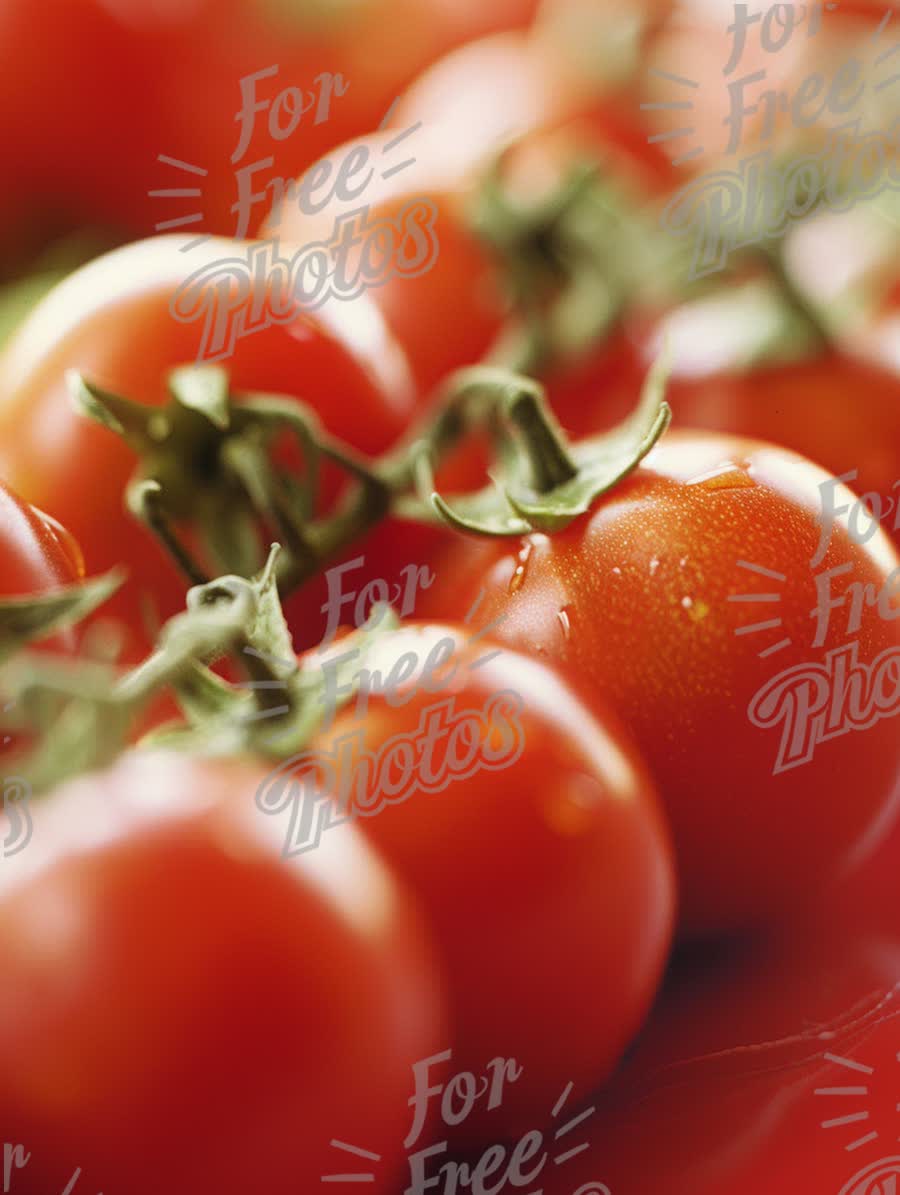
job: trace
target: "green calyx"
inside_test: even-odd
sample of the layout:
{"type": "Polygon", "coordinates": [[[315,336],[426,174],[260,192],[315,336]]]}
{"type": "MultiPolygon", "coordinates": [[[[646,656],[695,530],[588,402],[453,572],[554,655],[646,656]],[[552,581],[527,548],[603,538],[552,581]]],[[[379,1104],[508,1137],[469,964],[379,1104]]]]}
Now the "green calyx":
{"type": "Polygon", "coordinates": [[[621,316],[629,289],[628,280],[645,237],[639,236],[635,219],[628,216],[625,199],[603,177],[597,162],[576,161],[560,184],[538,202],[526,206],[512,198],[503,181],[505,154],[501,154],[484,176],[470,213],[471,227],[486,244],[498,262],[510,309],[510,318],[491,354],[492,362],[531,375],[559,360],[575,356],[605,338],[621,316]]]}
{"type": "Polygon", "coordinates": [[[623,423],[606,433],[571,446],[549,408],[539,383],[497,370],[471,371],[470,387],[477,389],[479,372],[481,387],[493,397],[493,408],[498,417],[501,445],[497,467],[491,474],[493,484],[475,494],[447,500],[433,488],[432,474],[423,456],[417,474],[420,501],[457,530],[488,536],[518,536],[537,530],[550,532],[561,530],[589,509],[593,502],[635,469],[663,434],[672,416],[664,397],[669,364],[664,353],[648,375],[638,407],[623,423]]]}
{"type": "Polygon", "coordinates": [[[151,408],[103,390],[80,375],[69,375],[70,391],[78,409],[124,439],[140,458],[139,470],[126,491],[127,507],[158,537],[191,583],[206,584],[211,576],[228,571],[250,577],[261,569],[267,545],[275,539],[285,546],[276,578],[285,593],[316,572],[336,550],[386,513],[389,499],[384,482],[350,449],[329,438],[308,405],[288,396],[231,393],[227,372],[216,366],[176,368],[169,378],[170,402],[164,408],[151,408]],[[322,461],[331,461],[354,481],[353,489],[340,507],[321,519],[315,514],[322,461]],[[273,448],[288,441],[299,451],[301,466],[296,473],[276,462],[273,448]],[[178,528],[189,522],[204,558],[201,562],[178,528]]]}
{"type": "Polygon", "coordinates": [[[120,570],[113,570],[106,575],[46,592],[42,594],[0,599],[0,664],[26,644],[47,637],[80,621],[110,597],[124,581],[124,573],[120,570]]]}

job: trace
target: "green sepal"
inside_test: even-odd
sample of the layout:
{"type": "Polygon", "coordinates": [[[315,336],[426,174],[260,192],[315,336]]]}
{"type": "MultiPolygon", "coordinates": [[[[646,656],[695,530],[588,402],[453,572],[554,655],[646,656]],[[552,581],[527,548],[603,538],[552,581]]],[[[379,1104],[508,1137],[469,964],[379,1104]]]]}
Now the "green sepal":
{"type": "Polygon", "coordinates": [[[0,599],[0,664],[27,643],[44,638],[83,619],[111,596],[125,581],[125,572],[115,568],[102,576],[37,595],[0,599]]]}
{"type": "Polygon", "coordinates": [[[671,421],[671,411],[664,397],[670,365],[667,349],[650,370],[635,411],[613,430],[571,446],[544,399],[542,389],[529,379],[505,386],[500,407],[510,428],[509,439],[518,451],[503,453],[504,469],[490,473],[492,484],[473,495],[453,496],[450,502],[434,490],[430,464],[424,452],[415,462],[416,481],[422,498],[447,524],[467,533],[497,537],[519,536],[535,531],[558,531],[589,510],[593,502],[635,469],[657,442],[671,421]]]}
{"type": "Polygon", "coordinates": [[[168,381],[170,393],[184,408],[201,413],[215,428],[225,431],[230,425],[229,377],[226,369],[214,366],[184,366],[171,371],[168,381]]]}
{"type": "Polygon", "coordinates": [[[170,403],[163,407],[147,407],[106,391],[74,372],[67,376],[76,409],[125,439],[139,458],[136,472],[126,489],[126,506],[161,542],[192,585],[204,585],[221,572],[246,577],[256,574],[264,558],[266,544],[277,538],[284,548],[277,572],[282,593],[289,591],[318,571],[329,558],[388,512],[390,488],[365,459],[329,436],[313,409],[288,394],[231,393],[227,371],[218,366],[187,366],[174,369],[169,376],[170,403]],[[345,504],[319,517],[322,460],[333,462],[355,483],[345,504]],[[281,464],[273,452],[287,436],[299,450],[303,463],[302,476],[281,464]],[[186,524],[195,534],[184,535],[186,524]]]}
{"type": "Polygon", "coordinates": [[[75,370],[69,370],[65,376],[72,400],[78,412],[100,424],[108,430],[121,437],[137,452],[144,452],[160,437],[159,410],[121,397],[91,382],[75,370]]]}
{"type": "Polygon", "coordinates": [[[664,398],[670,365],[667,354],[663,354],[654,364],[644,384],[640,401],[634,412],[610,432],[580,442],[571,450],[577,469],[573,477],[544,493],[538,494],[507,487],[506,496],[512,509],[531,525],[531,529],[551,532],[564,528],[574,519],[587,512],[595,500],[607,492],[637,467],[658,441],[671,421],[671,410],[664,398]]]}

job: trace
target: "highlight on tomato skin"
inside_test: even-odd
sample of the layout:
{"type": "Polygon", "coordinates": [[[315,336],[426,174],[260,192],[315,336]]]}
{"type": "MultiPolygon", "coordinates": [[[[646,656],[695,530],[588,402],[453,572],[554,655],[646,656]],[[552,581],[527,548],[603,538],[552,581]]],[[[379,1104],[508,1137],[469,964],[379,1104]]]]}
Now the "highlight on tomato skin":
{"type": "Polygon", "coordinates": [[[675,380],[671,392],[675,426],[693,427],[768,440],[805,455],[836,477],[847,476],[848,484],[858,495],[867,495],[870,503],[880,503],[882,526],[900,546],[900,524],[895,517],[900,494],[900,378],[875,364],[858,361],[832,350],[813,357],[788,364],[765,366],[741,375],[675,380]]]}
{"type": "Polygon", "coordinates": [[[0,480],[0,525],[2,564],[0,571],[0,592],[4,597],[32,594],[72,583],[84,577],[84,562],[80,547],[70,532],[55,520],[22,500],[0,480]]]}
{"type": "MultiPolygon", "coordinates": [[[[10,487],[0,480],[0,598],[36,596],[83,580],[85,575],[84,559],[80,545],[68,529],[42,511],[22,500],[10,487]]],[[[40,645],[42,649],[68,653],[75,651],[78,638],[77,632],[71,627],[44,638],[40,645]]],[[[0,753],[13,741],[4,735],[0,753]]]]}
{"type": "Polygon", "coordinates": [[[652,1003],[669,948],[676,900],[669,836],[646,767],[613,713],[573,676],[478,636],[481,610],[470,626],[410,623],[377,643],[365,662],[369,675],[400,678],[379,694],[366,687],[313,742],[315,754],[332,760],[343,803],[361,814],[360,828],[421,900],[447,971],[456,1068],[480,1075],[495,1056],[514,1058],[524,1072],[494,1111],[480,1106],[452,1133],[454,1141],[486,1146],[547,1124],[556,1100],[571,1082],[573,1106],[613,1070],[652,1003]],[[408,741],[419,762],[399,796],[394,772],[383,780],[376,761],[400,751],[399,740],[408,741]],[[553,1024],[553,1033],[535,1032],[535,1026],[553,1024]],[[474,755],[481,765],[462,766],[474,755]]]}
{"type": "Polygon", "coordinates": [[[6,1139],[28,1143],[28,1189],[50,1190],[79,1164],[86,1180],[105,1190],[194,1192],[213,1182],[221,1192],[311,1190],[347,1161],[330,1146],[335,1137],[382,1156],[370,1189],[388,1193],[401,1164],[411,1066],[447,1045],[439,965],[413,899],[351,826],[336,827],[311,854],[284,859],[277,825],[258,811],[252,797],[266,774],[258,761],[192,759],[158,752],[124,756],[107,771],[77,778],[36,805],[33,843],[0,867],[0,926],[4,967],[0,996],[0,1109],[6,1139]]]}
{"type": "Polygon", "coordinates": [[[500,642],[571,668],[621,716],[650,767],[673,829],[679,864],[681,932],[708,935],[774,921],[814,893],[867,844],[896,797],[900,747],[888,708],[850,729],[846,691],[830,671],[837,659],[874,676],[864,687],[870,702],[876,666],[882,674],[900,644],[895,587],[898,556],[881,528],[861,544],[848,534],[856,498],[818,467],[783,449],[757,442],[689,432],[668,434],[637,470],[565,531],[509,542],[457,545],[435,563],[439,577],[454,579],[423,594],[424,616],[454,618],[484,589],[483,618],[500,621],[495,633],[500,642]],[[812,685],[824,704],[790,710],[795,683],[812,685]],[[851,583],[859,594],[881,595],[881,606],[852,600],[851,583]],[[847,733],[819,735],[823,718],[847,733]],[[822,559],[812,564],[823,543],[823,519],[830,532],[822,559]]]}

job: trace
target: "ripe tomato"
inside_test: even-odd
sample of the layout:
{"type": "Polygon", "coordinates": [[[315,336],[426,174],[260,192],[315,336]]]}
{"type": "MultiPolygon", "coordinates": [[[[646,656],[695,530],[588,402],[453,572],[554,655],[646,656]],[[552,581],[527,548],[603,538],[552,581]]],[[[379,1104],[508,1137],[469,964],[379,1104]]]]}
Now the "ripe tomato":
{"type": "MultiPolygon", "coordinates": [[[[359,228],[358,246],[348,258],[347,279],[369,278],[371,299],[408,353],[419,391],[426,394],[449,370],[480,360],[500,330],[505,304],[494,260],[467,223],[467,205],[472,201],[477,183],[477,165],[484,156],[468,144],[447,142],[425,127],[395,146],[396,132],[379,132],[345,145],[328,155],[336,171],[355,154],[366,155],[376,172],[361,196],[345,199],[331,192],[323,208],[313,213],[313,193],[285,198],[262,224],[259,236],[278,238],[284,246],[301,246],[333,238],[338,223],[355,213],[354,228],[359,228]],[[404,170],[391,173],[391,168],[405,161],[409,163],[404,170]],[[377,245],[389,237],[390,253],[377,245]],[[384,262],[371,262],[381,252],[384,262]]],[[[345,308],[347,300],[331,299],[333,307],[345,308]]]]}
{"type": "MultiPolygon", "coordinates": [[[[314,740],[315,752],[298,767],[331,774],[344,809],[363,814],[362,828],[423,903],[447,967],[454,1035],[453,1069],[481,1076],[493,1058],[513,1058],[522,1070],[492,1110],[484,1098],[452,1134],[468,1141],[499,1141],[550,1121],[555,1102],[570,1082],[580,1096],[611,1072],[650,1007],[666,956],[672,927],[674,890],[668,837],[646,769],[614,718],[575,683],[542,663],[487,645],[471,627],[411,624],[376,641],[358,696],[314,740]]],[[[312,794],[304,825],[326,826],[335,806],[312,794]]],[[[329,657],[309,655],[308,666],[330,668],[329,657]]],[[[429,1078],[451,1079],[437,1067],[429,1078]]]]}
{"type": "MultiPolygon", "coordinates": [[[[0,481],[0,599],[41,594],[78,581],[84,577],[84,563],[80,548],[72,535],[56,521],[23,501],[0,481]]],[[[55,651],[72,652],[76,645],[76,633],[71,629],[66,629],[42,640],[40,644],[55,651]]],[[[20,740],[19,736],[0,732],[0,757],[7,755],[20,740]]],[[[0,710],[6,704],[0,688],[0,710]]]]}
{"type": "Polygon", "coordinates": [[[394,116],[393,125],[401,129],[421,121],[436,128],[443,143],[469,143],[472,152],[485,153],[497,144],[539,130],[573,127],[585,144],[611,161],[612,168],[650,191],[667,191],[677,179],[664,152],[646,139],[651,131],[642,115],[637,97],[625,86],[616,87],[592,64],[578,60],[586,48],[576,26],[564,36],[549,36],[543,31],[502,33],[476,41],[451,53],[427,71],[407,90],[394,116]]]}
{"type": "MultiPolygon", "coordinates": [[[[131,578],[104,610],[127,621],[132,637],[125,656],[132,657],[147,646],[140,607],[146,593],[164,619],[183,607],[184,583],[154,540],[122,508],[123,488],[136,466],[135,454],[116,436],[74,412],[66,383],[67,370],[77,369],[108,390],[157,407],[167,400],[167,372],[197,359],[202,336],[217,329],[236,334],[232,352],[223,360],[235,388],[301,396],[315,408],[330,431],[365,453],[383,450],[403,430],[413,411],[413,394],[405,358],[363,295],[358,298],[337,327],[328,315],[300,315],[290,324],[274,324],[241,336],[248,303],[259,301],[278,284],[258,274],[253,281],[239,257],[247,246],[216,240],[182,254],[187,237],[165,237],[131,245],[100,258],[65,280],[38,306],[7,347],[0,385],[0,470],[24,496],[65,520],[81,542],[91,573],[122,562],[131,578]],[[196,270],[209,270],[206,282],[200,280],[178,319],[172,313],[176,292],[196,270]]],[[[202,478],[202,461],[193,475],[202,478]]]]}
{"type": "Polygon", "coordinates": [[[878,365],[865,363],[834,350],[789,364],[764,366],[739,374],[718,373],[696,379],[675,376],[667,392],[676,426],[695,427],[769,440],[801,453],[836,475],[857,474],[847,482],[858,493],[878,496],[884,528],[900,543],[900,525],[897,509],[900,498],[900,379],[878,365]]]}
{"type": "Polygon", "coordinates": [[[627,1193],[656,1189],[661,1183],[675,1195],[754,1195],[761,1190],[786,1195],[802,1190],[849,1195],[885,1195],[893,1188],[850,1180],[893,1153],[897,1117],[894,1075],[900,1032],[894,1007],[900,979],[900,908],[896,899],[900,833],[900,818],[889,837],[865,865],[833,885],[813,906],[769,936],[681,952],[641,1036],[620,1070],[595,1101],[598,1111],[585,1129],[589,1148],[575,1160],[546,1175],[545,1195],[570,1195],[583,1182],[602,1179],[611,1190],[627,1193]]]}
{"type": "Polygon", "coordinates": [[[33,844],[0,868],[0,937],[5,965],[0,990],[0,1112],[6,1141],[20,1142],[32,1154],[23,1178],[37,1190],[59,1190],[78,1165],[91,1190],[243,1192],[255,1188],[277,1193],[317,1189],[323,1175],[373,1170],[375,1191],[388,1191],[403,1150],[413,1063],[445,1045],[438,981],[423,928],[403,890],[352,828],[342,827],[309,856],[282,859],[275,823],[255,810],[252,797],[264,773],[250,762],[134,754],[103,773],[82,777],[46,798],[36,812],[33,844]],[[376,1166],[330,1147],[332,1138],[381,1156],[376,1166]]]}
{"type": "Polygon", "coordinates": [[[283,609],[296,651],[314,647],[332,632],[329,623],[344,627],[361,627],[377,602],[389,602],[397,614],[405,618],[415,615],[423,591],[434,583],[433,563],[439,552],[453,542],[454,535],[449,528],[389,517],[343,551],[340,556],[283,601],[283,609]]]}
{"type": "Polygon", "coordinates": [[[399,104],[390,129],[344,145],[311,168],[283,200],[274,189],[275,209],[261,224],[259,235],[302,246],[335,237],[338,221],[351,218],[359,236],[353,257],[353,277],[370,277],[374,301],[409,353],[420,390],[428,391],[453,368],[477,362],[495,342],[507,311],[508,279],[503,276],[499,259],[474,231],[475,204],[489,164],[513,137],[525,138],[507,158],[504,181],[514,200],[528,204],[561,183],[577,162],[595,159],[640,199],[668,187],[673,177],[669,161],[657,146],[648,144],[636,103],[598,100],[596,80],[582,79],[561,47],[549,37],[515,32],[485,38],[449,55],[418,80],[399,104]],[[356,172],[361,181],[343,197],[335,196],[333,183],[313,184],[329,162],[333,177],[358,154],[366,156],[356,172]],[[413,222],[428,227],[413,238],[409,229],[413,222]],[[394,251],[384,251],[386,237],[394,251]]]}
{"type": "MultiPolygon", "coordinates": [[[[900,543],[897,503],[900,498],[900,378],[876,362],[866,362],[833,347],[792,361],[743,365],[730,350],[705,304],[676,311],[667,321],[675,356],[666,391],[675,427],[695,428],[771,441],[806,456],[838,477],[855,472],[848,484],[859,493],[879,496],[883,525],[900,543]]],[[[570,368],[547,380],[549,398],[564,427],[574,436],[589,435],[613,426],[635,406],[646,371],[661,347],[661,338],[643,325],[622,331],[578,368],[570,368]]]]}
{"type": "MultiPolygon", "coordinates": [[[[397,132],[382,132],[346,144],[310,169],[262,223],[258,235],[279,241],[286,257],[302,246],[335,239],[342,224],[350,221],[358,236],[343,273],[348,280],[367,279],[373,301],[406,350],[421,394],[430,392],[451,370],[478,362],[494,346],[510,313],[509,267],[476,228],[479,193],[501,144],[481,137],[467,140],[439,124],[415,128],[415,134],[399,144],[397,132]],[[324,187],[320,206],[313,199],[312,180],[325,163],[349,163],[356,154],[365,155],[366,171],[376,173],[362,195],[341,197],[324,187]],[[391,160],[408,155],[404,170],[391,173],[391,160]]],[[[592,134],[583,122],[571,121],[551,132],[534,132],[505,156],[502,182],[513,203],[532,204],[563,184],[576,163],[606,158],[609,141],[592,134]]],[[[534,292],[548,279],[535,277],[528,284],[534,292]]],[[[334,307],[345,307],[347,301],[329,300],[334,307]]]]}
{"type": "Polygon", "coordinates": [[[713,435],[673,433],[636,470],[570,527],[550,537],[537,533],[515,542],[461,543],[435,565],[439,577],[453,578],[423,596],[423,613],[431,618],[457,616],[484,588],[483,617],[491,621],[505,616],[495,632],[500,641],[576,668],[620,715],[646,757],[670,817],[680,864],[683,929],[710,933],[780,916],[855,854],[879,825],[897,786],[900,752],[890,695],[891,654],[899,645],[896,553],[885,535],[854,509],[855,497],[810,462],[772,446],[713,435]],[[847,504],[848,511],[832,519],[832,509],[847,504]]]}
{"type": "Polygon", "coordinates": [[[3,597],[22,596],[41,592],[78,581],[84,576],[84,563],[80,547],[72,535],[56,521],[23,501],[4,483],[0,481],[0,560],[0,593],[3,597]]]}
{"type": "Polygon", "coordinates": [[[123,158],[136,151],[139,137],[141,57],[132,37],[128,37],[100,0],[46,0],[39,7],[27,0],[5,0],[0,7],[0,140],[4,155],[3,222],[1,271],[23,263],[48,235],[108,216],[114,227],[122,227],[114,207],[105,207],[104,188],[120,183],[123,158]]]}
{"type": "Polygon", "coordinates": [[[126,222],[136,235],[148,235],[163,222],[196,217],[193,229],[229,236],[240,235],[237,211],[240,170],[256,192],[270,180],[292,178],[335,144],[375,128],[414,75],[449,48],[472,37],[529,21],[538,0],[504,0],[488,6],[469,0],[449,5],[442,0],[356,0],[337,6],[315,3],[285,4],[271,0],[199,0],[189,5],[134,5],[128,0],[103,0],[137,60],[138,89],[134,83],[121,94],[141,101],[131,105],[132,137],[113,145],[98,134],[111,160],[104,173],[113,186],[95,186],[95,201],[107,216],[126,222]],[[257,103],[262,105],[247,124],[249,138],[244,137],[239,113],[257,103]]]}
{"type": "MultiPolygon", "coordinates": [[[[855,140],[860,147],[854,157],[866,159],[867,136],[881,143],[881,166],[872,164],[853,171],[857,190],[874,196],[890,185],[887,167],[896,172],[898,150],[895,141],[896,103],[891,94],[894,75],[891,56],[896,37],[896,21],[900,8],[895,0],[851,0],[847,3],[818,5],[807,14],[801,7],[796,15],[796,29],[788,45],[798,50],[792,62],[793,72],[786,80],[787,100],[778,103],[779,113],[772,121],[783,142],[792,137],[798,148],[796,154],[823,149],[826,163],[839,154],[827,137],[839,130],[847,141],[855,140]],[[810,96],[807,80],[816,75],[830,91],[795,120],[810,96]],[[848,76],[846,63],[851,63],[852,87],[847,87],[848,76]]],[[[827,204],[835,210],[847,210],[853,200],[827,204]]]]}
{"type": "MultiPolygon", "coordinates": [[[[699,173],[717,181],[725,170],[741,174],[742,160],[772,147],[769,119],[777,121],[778,103],[766,97],[779,95],[800,57],[807,38],[798,5],[796,13],[766,8],[749,16],[746,27],[742,19],[744,11],[690,2],[673,7],[671,18],[661,25],[640,62],[634,87],[637,106],[647,113],[648,130],[673,165],[673,188],[689,184],[699,173]],[[796,16],[797,28],[790,35],[789,18],[796,16]]],[[[781,118],[786,127],[791,118],[781,118]]]]}

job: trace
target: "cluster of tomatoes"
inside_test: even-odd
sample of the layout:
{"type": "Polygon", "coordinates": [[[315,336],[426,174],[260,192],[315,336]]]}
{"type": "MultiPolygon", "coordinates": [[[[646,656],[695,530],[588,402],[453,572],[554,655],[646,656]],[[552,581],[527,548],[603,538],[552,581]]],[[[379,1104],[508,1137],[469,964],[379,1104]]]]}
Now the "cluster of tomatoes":
{"type": "MultiPolygon", "coordinates": [[[[121,242],[54,285],[10,336],[0,356],[0,783],[0,1145],[5,1191],[61,1191],[77,1166],[85,1190],[155,1194],[312,1191],[362,1182],[376,1193],[543,1191],[545,1195],[812,1191],[886,1195],[899,1174],[896,1069],[900,1048],[900,440],[896,252],[872,202],[739,253],[723,274],[694,285],[659,214],[678,189],[710,167],[711,150],[682,165],[672,110],[654,89],[665,72],[692,79],[697,129],[720,129],[729,14],[655,0],[297,1],[0,0],[0,134],[13,183],[2,191],[2,271],[11,281],[53,231],[91,224],[121,242]],[[365,245],[346,238],[342,266],[369,282],[304,306],[284,264],[354,220],[390,229],[419,204],[436,249],[425,267],[377,271],[365,245]],[[853,289],[815,294],[823,253],[853,289]]],[[[890,7],[848,0],[781,56],[747,44],[745,70],[763,63],[789,90],[845,48],[891,32],[890,7]]]]}

